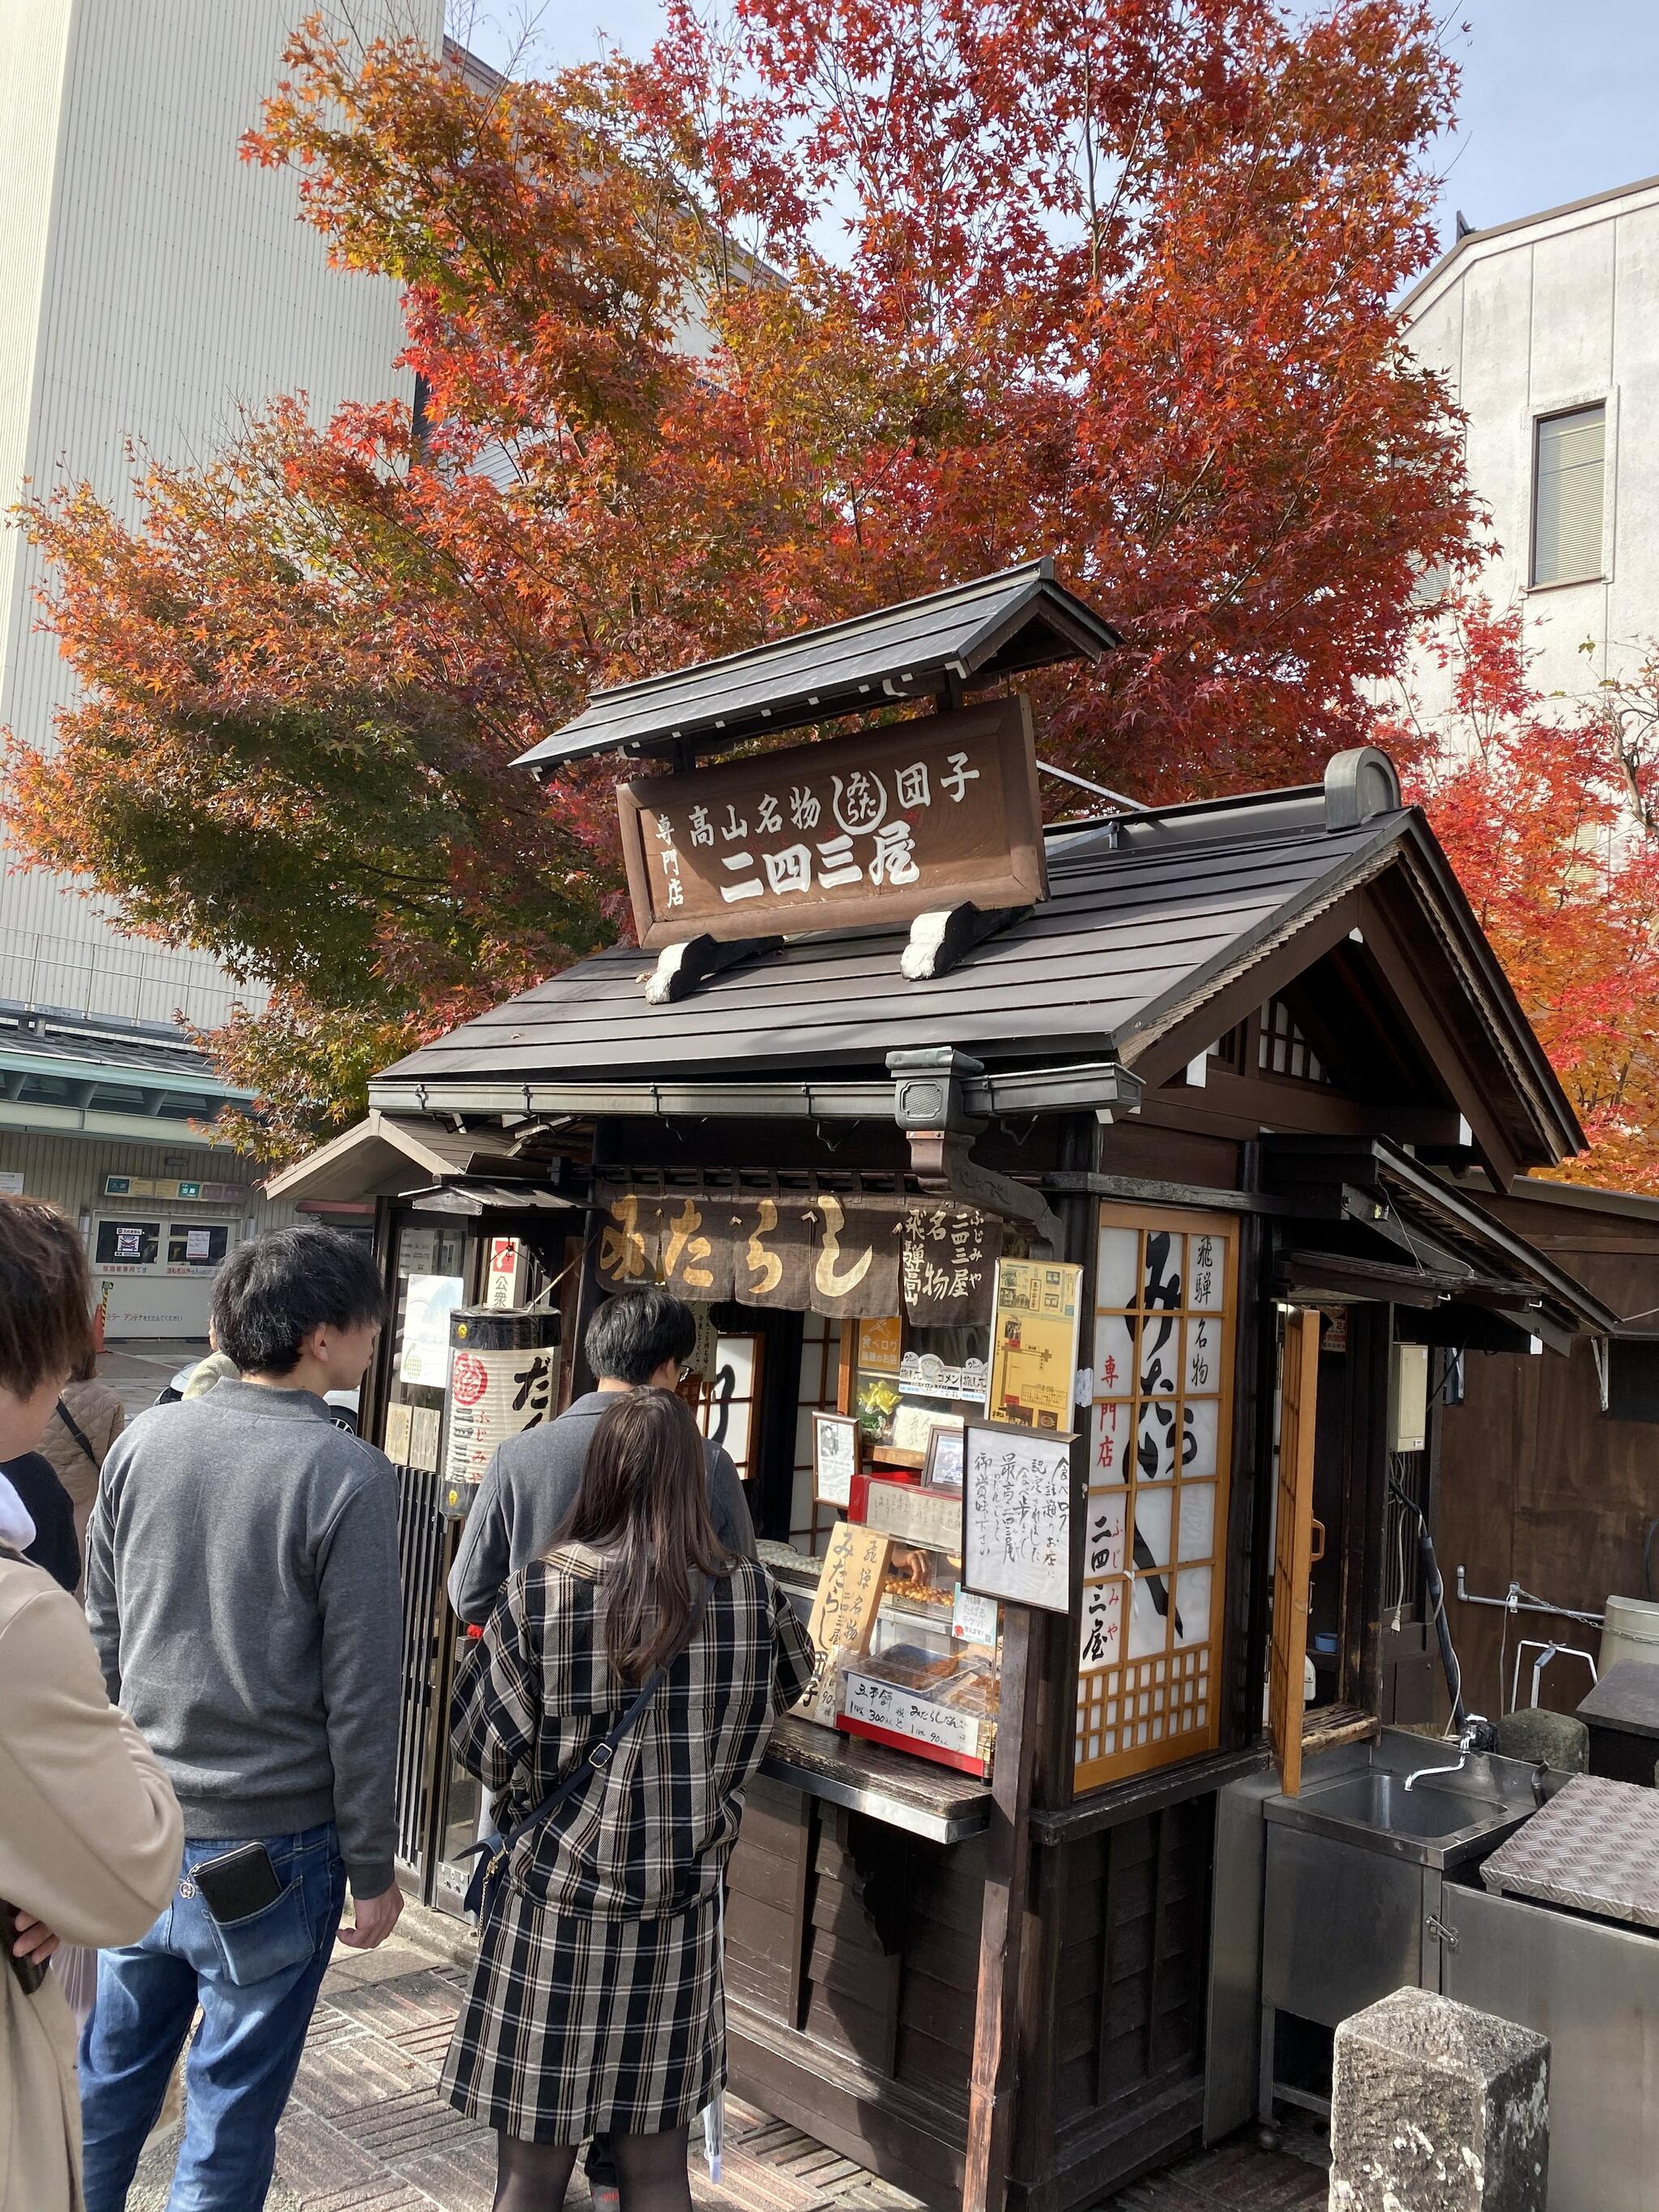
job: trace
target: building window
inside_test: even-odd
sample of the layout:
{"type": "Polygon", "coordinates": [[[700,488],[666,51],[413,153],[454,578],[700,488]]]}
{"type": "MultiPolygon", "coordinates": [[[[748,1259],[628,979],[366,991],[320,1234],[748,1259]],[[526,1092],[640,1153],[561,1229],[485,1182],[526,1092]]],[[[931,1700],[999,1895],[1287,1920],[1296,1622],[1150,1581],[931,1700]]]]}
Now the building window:
{"type": "Polygon", "coordinates": [[[1282,1000],[1273,1000],[1263,1009],[1258,1047],[1258,1061],[1261,1071],[1314,1084],[1329,1085],[1331,1079],[1282,1000]]]}
{"type": "Polygon", "coordinates": [[[1535,430],[1532,581],[1535,586],[1601,575],[1605,452],[1605,406],[1601,404],[1538,420],[1535,430]]]}
{"type": "Polygon", "coordinates": [[[1236,1311],[1237,1224],[1233,1218],[1106,1205],[1101,1206],[1096,1301],[1090,1468],[1084,1559],[1074,1759],[1076,1787],[1085,1790],[1214,1748],[1219,1738],[1218,1697],[1231,1431],[1232,1338],[1236,1311]]]}

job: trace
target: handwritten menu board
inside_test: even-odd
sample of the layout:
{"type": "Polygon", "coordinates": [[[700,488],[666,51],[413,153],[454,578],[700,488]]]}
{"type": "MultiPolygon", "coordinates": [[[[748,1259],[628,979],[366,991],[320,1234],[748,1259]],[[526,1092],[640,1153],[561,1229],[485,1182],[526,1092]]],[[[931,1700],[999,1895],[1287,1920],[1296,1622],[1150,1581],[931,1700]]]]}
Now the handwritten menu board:
{"type": "MultiPolygon", "coordinates": [[[[809,1623],[809,1633],[820,1653],[866,1650],[882,1596],[891,1548],[891,1537],[877,1530],[842,1522],[832,1532],[809,1623]]],[[[834,1728],[837,1686],[833,1668],[821,1667],[815,1686],[794,1710],[799,1717],[834,1728]]]]}
{"type": "Polygon", "coordinates": [[[970,1425],[967,1432],[963,1587],[975,1593],[1063,1613],[1069,1611],[1071,1437],[1022,1431],[1013,1427],[970,1425]]]}
{"type": "Polygon", "coordinates": [[[859,1428],[852,1417],[819,1412],[814,1414],[814,1498],[817,1502],[845,1507],[850,1504],[853,1477],[857,1469],[859,1428]]]}
{"type": "Polygon", "coordinates": [[[844,1713],[848,1719],[897,1734],[961,1756],[975,1759],[981,1755],[981,1717],[938,1704],[892,1683],[848,1668],[845,1672],[844,1713]]]}
{"type": "Polygon", "coordinates": [[[963,1540],[963,1503],[961,1496],[945,1492],[930,1492],[916,1486],[872,1480],[868,1486],[866,1524],[902,1542],[959,1555],[963,1540]]]}
{"type": "Polygon", "coordinates": [[[1078,1355],[1083,1269],[1066,1262],[1002,1259],[997,1262],[988,1414],[992,1420],[1053,1431],[1070,1431],[1078,1355]]]}

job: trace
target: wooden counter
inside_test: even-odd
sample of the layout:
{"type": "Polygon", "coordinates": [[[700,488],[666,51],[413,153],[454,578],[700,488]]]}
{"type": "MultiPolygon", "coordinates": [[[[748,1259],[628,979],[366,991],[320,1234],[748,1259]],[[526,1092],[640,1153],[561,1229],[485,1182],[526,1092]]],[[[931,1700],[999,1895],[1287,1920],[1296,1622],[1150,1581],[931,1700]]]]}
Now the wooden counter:
{"type": "Polygon", "coordinates": [[[761,1771],[767,1777],[931,1841],[953,1844],[988,1827],[993,1801],[989,1784],[921,1759],[786,1716],[775,1724],[761,1771]]]}

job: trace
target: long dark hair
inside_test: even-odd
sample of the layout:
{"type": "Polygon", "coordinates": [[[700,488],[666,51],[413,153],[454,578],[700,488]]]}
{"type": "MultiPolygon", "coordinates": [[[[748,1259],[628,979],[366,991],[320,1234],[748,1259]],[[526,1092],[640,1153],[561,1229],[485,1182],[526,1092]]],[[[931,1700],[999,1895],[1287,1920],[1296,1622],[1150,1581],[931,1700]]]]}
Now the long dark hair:
{"type": "Polygon", "coordinates": [[[672,1650],[685,1630],[702,1576],[728,1573],[733,1562],[718,1539],[708,1504],[706,1449],[687,1404],[672,1391],[642,1388],[618,1394],[593,1430],[578,1492],[552,1544],[580,1543],[608,1553],[605,1652],[623,1680],[640,1682],[672,1650]]]}

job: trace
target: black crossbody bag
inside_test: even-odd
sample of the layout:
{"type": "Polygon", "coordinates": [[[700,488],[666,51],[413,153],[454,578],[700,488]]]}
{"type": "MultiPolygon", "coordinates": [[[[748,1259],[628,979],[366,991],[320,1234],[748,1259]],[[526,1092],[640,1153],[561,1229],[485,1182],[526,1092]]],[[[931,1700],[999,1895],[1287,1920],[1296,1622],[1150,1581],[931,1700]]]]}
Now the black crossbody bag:
{"type": "Polygon", "coordinates": [[[650,1674],[623,1715],[544,1799],[503,1834],[499,1832],[461,1851],[458,1856],[478,1858],[464,1899],[465,1911],[477,1915],[481,1930],[498,1899],[512,1854],[518,1844],[542,1826],[594,1773],[608,1767],[619,1744],[635,1726],[697,1632],[712,1589],[711,1580],[705,1576],[702,1591],[692,1605],[685,1630],[667,1657],[650,1674]]]}

